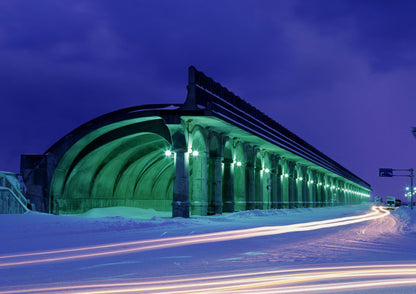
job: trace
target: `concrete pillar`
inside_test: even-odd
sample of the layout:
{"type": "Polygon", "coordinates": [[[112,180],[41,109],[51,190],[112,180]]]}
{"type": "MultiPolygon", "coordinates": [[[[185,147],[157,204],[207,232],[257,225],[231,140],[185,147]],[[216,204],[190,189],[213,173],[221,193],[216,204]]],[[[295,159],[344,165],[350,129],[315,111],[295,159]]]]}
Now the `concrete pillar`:
{"type": "Polygon", "coordinates": [[[222,199],[222,157],[210,157],[209,160],[209,189],[210,197],[211,201],[209,205],[209,214],[221,214],[223,206],[222,199]]]}
{"type": "Polygon", "coordinates": [[[255,185],[255,208],[258,209],[263,209],[263,201],[264,203],[263,194],[263,182],[264,178],[263,169],[263,161],[261,157],[260,159],[256,156],[260,155],[260,151],[257,149],[255,149],[256,159],[254,168],[254,172],[255,178],[254,177],[255,185]]]}
{"type": "Polygon", "coordinates": [[[298,207],[297,198],[297,187],[295,179],[296,179],[296,168],[295,170],[296,163],[292,161],[288,161],[288,171],[289,175],[287,179],[288,179],[289,193],[289,208],[296,208],[298,207]]]}
{"type": "Polygon", "coordinates": [[[309,207],[310,205],[309,193],[308,188],[307,181],[308,177],[307,172],[307,166],[301,165],[299,168],[300,176],[298,180],[298,183],[301,188],[301,195],[302,203],[302,207],[309,207]]]}
{"type": "Polygon", "coordinates": [[[343,181],[340,181],[339,186],[340,190],[339,190],[341,201],[342,199],[342,205],[344,205],[348,204],[347,202],[346,195],[344,189],[345,186],[343,181]]]}
{"type": "Polygon", "coordinates": [[[255,170],[253,165],[251,162],[247,162],[246,165],[246,210],[250,210],[255,208],[255,170]]]}
{"type": "Polygon", "coordinates": [[[331,188],[330,177],[327,175],[325,175],[324,178],[324,184],[323,182],[324,188],[325,206],[331,206],[331,201],[330,186],[331,188]]]}
{"type": "Polygon", "coordinates": [[[321,206],[323,207],[326,206],[325,192],[324,188],[325,182],[324,175],[325,174],[321,173],[319,175],[319,180],[318,187],[320,195],[321,206]]]}
{"type": "Polygon", "coordinates": [[[296,176],[295,181],[297,193],[296,192],[296,197],[295,201],[297,202],[297,207],[304,207],[303,194],[303,178],[302,165],[298,164],[297,163],[295,168],[296,172],[296,176]]]}
{"type": "Polygon", "coordinates": [[[250,210],[255,209],[255,191],[256,193],[255,174],[255,165],[256,159],[257,153],[256,155],[256,150],[253,146],[247,145],[245,146],[246,160],[246,210],[250,210]]]}
{"type": "Polygon", "coordinates": [[[276,156],[272,156],[271,159],[270,180],[271,178],[271,209],[275,209],[279,208],[278,202],[278,191],[280,188],[280,186],[278,186],[278,177],[280,177],[279,172],[278,161],[278,157],[276,156]]]}
{"type": "Polygon", "coordinates": [[[189,218],[189,210],[190,206],[189,197],[189,160],[187,150],[186,140],[183,134],[178,131],[172,136],[173,142],[173,147],[172,149],[175,153],[175,170],[173,190],[172,217],[180,217],[189,218]]]}
{"type": "Polygon", "coordinates": [[[282,173],[280,177],[281,187],[281,199],[282,207],[280,208],[289,208],[289,191],[288,178],[289,178],[288,167],[287,162],[283,157],[280,161],[281,166],[282,170],[282,173]]]}
{"type": "Polygon", "coordinates": [[[316,174],[316,182],[315,184],[316,190],[317,206],[319,207],[323,207],[323,201],[322,184],[322,177],[321,173],[317,171],[316,174]]]}
{"type": "Polygon", "coordinates": [[[237,211],[241,211],[246,209],[246,181],[247,183],[246,176],[246,154],[244,149],[244,143],[236,141],[234,145],[235,154],[234,171],[234,198],[235,204],[234,209],[237,211]]]}
{"type": "Polygon", "coordinates": [[[223,162],[223,177],[222,184],[223,206],[223,212],[234,212],[234,207],[235,203],[234,198],[234,167],[233,160],[231,159],[224,159],[223,162]]]}
{"type": "Polygon", "coordinates": [[[339,205],[339,201],[337,191],[337,184],[335,179],[331,178],[331,201],[333,206],[335,206],[339,205]]]}
{"type": "Polygon", "coordinates": [[[346,202],[349,204],[355,204],[352,201],[350,191],[349,193],[350,189],[350,185],[347,183],[345,183],[345,192],[346,202]]]}
{"type": "Polygon", "coordinates": [[[192,215],[207,215],[208,203],[207,199],[208,195],[207,188],[207,154],[204,150],[200,150],[198,156],[192,156],[191,163],[192,161],[192,173],[190,186],[191,190],[191,211],[192,215]]]}
{"type": "Polygon", "coordinates": [[[263,151],[262,154],[263,161],[262,164],[263,169],[262,172],[262,199],[263,205],[262,209],[267,210],[267,209],[271,209],[272,199],[271,201],[272,186],[272,182],[271,167],[272,169],[271,157],[269,153],[263,151]]]}
{"type": "Polygon", "coordinates": [[[311,207],[317,207],[316,187],[316,171],[312,170],[313,169],[308,169],[308,184],[309,196],[311,204],[311,207]]]}

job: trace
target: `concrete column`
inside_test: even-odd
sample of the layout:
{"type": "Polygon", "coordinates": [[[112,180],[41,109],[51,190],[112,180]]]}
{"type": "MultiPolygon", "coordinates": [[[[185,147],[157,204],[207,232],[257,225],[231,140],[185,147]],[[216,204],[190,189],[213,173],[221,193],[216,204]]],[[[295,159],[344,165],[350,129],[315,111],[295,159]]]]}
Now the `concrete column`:
{"type": "Polygon", "coordinates": [[[317,205],[318,207],[322,207],[323,205],[322,197],[323,199],[322,193],[321,182],[322,184],[321,174],[317,170],[315,178],[316,180],[315,184],[314,184],[316,188],[316,193],[317,205]]]}
{"type": "Polygon", "coordinates": [[[310,170],[309,175],[309,185],[310,197],[313,204],[312,205],[313,207],[317,207],[318,205],[316,189],[316,171],[314,170],[310,170]]]}
{"type": "MultiPolygon", "coordinates": [[[[186,145],[179,144],[183,142],[177,142],[176,147],[174,142],[173,150],[175,153],[175,172],[173,190],[172,217],[180,217],[189,218],[189,210],[190,206],[189,197],[189,178],[188,159],[188,155],[186,145]]],[[[182,134],[175,133],[173,137],[173,140],[183,141],[184,143],[185,139],[182,134]],[[178,137],[183,137],[183,138],[175,138],[175,134],[178,137]]]]}
{"type": "Polygon", "coordinates": [[[192,173],[190,186],[191,190],[191,211],[192,215],[200,215],[204,216],[207,215],[208,204],[207,199],[208,194],[207,189],[207,152],[200,150],[198,156],[192,156],[192,173]]]}
{"type": "Polygon", "coordinates": [[[331,206],[331,198],[330,189],[331,185],[329,176],[325,175],[324,178],[324,188],[325,206],[331,206]]]}
{"type": "Polygon", "coordinates": [[[346,182],[344,187],[345,191],[345,195],[346,203],[349,204],[353,204],[349,190],[350,190],[350,185],[347,183],[346,182]]]}
{"type": "Polygon", "coordinates": [[[296,171],[295,167],[296,163],[292,161],[291,161],[289,162],[288,163],[288,171],[289,175],[288,179],[289,193],[289,208],[296,208],[298,207],[297,198],[297,187],[295,179],[296,179],[296,171]]]}
{"type": "Polygon", "coordinates": [[[247,162],[246,167],[246,208],[247,210],[251,210],[255,208],[255,170],[253,165],[251,162],[247,162]]]}
{"type": "Polygon", "coordinates": [[[319,187],[320,191],[320,195],[321,199],[322,207],[326,206],[326,196],[324,187],[325,183],[325,176],[324,174],[320,174],[320,178],[319,181],[320,185],[319,187]]]}
{"type": "Polygon", "coordinates": [[[221,165],[222,161],[222,157],[210,157],[209,160],[209,181],[210,179],[209,188],[211,202],[209,205],[209,214],[221,214],[223,205],[222,200],[222,167],[221,165]]]}
{"type": "Polygon", "coordinates": [[[339,191],[342,204],[342,205],[346,205],[347,203],[346,195],[344,189],[345,186],[343,181],[340,181],[339,186],[340,190],[339,191]]]}
{"type": "Polygon", "coordinates": [[[301,187],[302,207],[308,207],[310,206],[310,202],[308,189],[307,180],[308,182],[307,168],[306,166],[302,166],[299,168],[301,179],[298,179],[299,185],[301,187]]]}
{"type": "Polygon", "coordinates": [[[298,164],[297,163],[295,168],[296,172],[296,179],[295,177],[296,191],[297,191],[296,196],[297,207],[304,207],[303,194],[303,184],[302,186],[303,180],[302,165],[298,164]]]}
{"type": "Polygon", "coordinates": [[[234,167],[234,198],[235,204],[234,209],[237,211],[242,211],[246,209],[246,181],[247,183],[246,176],[246,167],[245,169],[246,161],[246,154],[243,142],[236,141],[234,144],[234,154],[235,158],[234,167]]]}
{"type": "Polygon", "coordinates": [[[256,193],[255,170],[255,166],[257,154],[256,152],[257,152],[256,148],[250,145],[245,145],[244,152],[245,152],[246,164],[246,170],[245,168],[246,176],[246,210],[248,210],[255,209],[256,193]]]}
{"type": "Polygon", "coordinates": [[[337,190],[337,184],[335,179],[331,178],[331,201],[333,206],[335,206],[339,205],[339,202],[337,190]]]}
{"type": "Polygon", "coordinates": [[[255,166],[254,170],[255,172],[255,209],[263,209],[263,174],[262,167],[260,166],[255,166]]]}
{"type": "Polygon", "coordinates": [[[280,177],[279,176],[281,183],[281,199],[282,207],[280,208],[289,208],[289,189],[288,180],[289,174],[287,162],[286,160],[282,158],[280,161],[281,163],[282,173],[280,177]]]}
{"type": "Polygon", "coordinates": [[[223,205],[223,212],[233,212],[235,203],[234,200],[234,165],[232,160],[230,159],[224,159],[223,162],[223,179],[222,183],[223,205]]]}
{"type": "Polygon", "coordinates": [[[273,209],[277,209],[278,207],[278,188],[279,190],[278,183],[278,157],[272,155],[271,160],[270,176],[271,182],[270,186],[271,192],[271,208],[273,209]]]}

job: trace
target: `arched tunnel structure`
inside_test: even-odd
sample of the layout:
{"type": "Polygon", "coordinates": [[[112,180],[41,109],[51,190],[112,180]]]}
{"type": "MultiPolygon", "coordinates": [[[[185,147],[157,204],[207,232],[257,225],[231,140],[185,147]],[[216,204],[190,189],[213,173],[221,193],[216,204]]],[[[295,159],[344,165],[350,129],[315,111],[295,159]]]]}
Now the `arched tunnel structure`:
{"type": "Polygon", "coordinates": [[[368,197],[371,190],[370,185],[324,154],[195,68],[190,66],[187,98],[184,104],[162,104],[138,106],[115,111],[94,119],[69,133],[57,142],[42,155],[21,155],[21,173],[28,188],[28,198],[34,203],[38,210],[62,214],[79,213],[98,207],[127,206],[172,211],[172,216],[206,215],[253,209],[268,209],[327,206],[359,203],[368,197]]]}

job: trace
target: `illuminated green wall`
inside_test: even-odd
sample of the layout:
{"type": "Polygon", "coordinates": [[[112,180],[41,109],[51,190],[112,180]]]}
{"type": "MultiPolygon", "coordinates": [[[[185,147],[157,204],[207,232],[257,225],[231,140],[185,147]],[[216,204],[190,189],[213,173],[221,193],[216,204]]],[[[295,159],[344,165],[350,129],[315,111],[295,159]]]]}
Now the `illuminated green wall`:
{"type": "Polygon", "coordinates": [[[300,157],[282,149],[216,118],[204,117],[182,117],[179,124],[166,124],[163,118],[150,116],[124,120],[92,129],[66,149],[54,171],[50,189],[50,211],[61,213],[80,213],[97,207],[125,206],[155,209],[161,211],[173,211],[173,216],[206,215],[251,209],[314,207],[360,203],[365,198],[369,191],[300,157]]]}

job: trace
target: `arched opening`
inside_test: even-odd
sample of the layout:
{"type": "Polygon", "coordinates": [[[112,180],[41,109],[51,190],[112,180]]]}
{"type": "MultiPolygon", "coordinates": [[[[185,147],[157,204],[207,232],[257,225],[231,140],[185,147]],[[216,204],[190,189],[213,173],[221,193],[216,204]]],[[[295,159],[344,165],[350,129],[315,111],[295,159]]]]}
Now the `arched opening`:
{"type": "Polygon", "coordinates": [[[100,128],[92,131],[80,139],[67,150],[58,164],[52,179],[50,192],[52,211],[62,213],[82,213],[92,208],[118,206],[128,206],[153,209],[163,211],[170,211],[173,192],[173,179],[174,173],[173,156],[167,156],[165,152],[170,149],[171,143],[169,132],[162,120],[153,120],[127,121],[100,128]]]}

